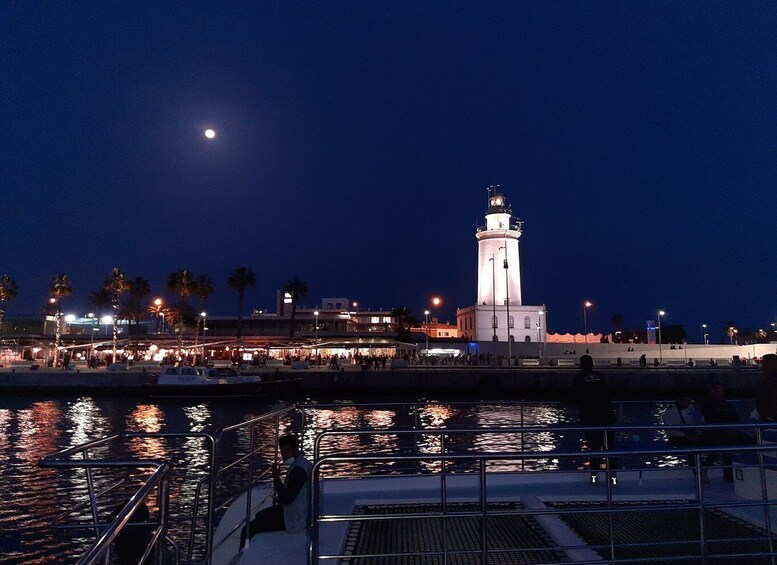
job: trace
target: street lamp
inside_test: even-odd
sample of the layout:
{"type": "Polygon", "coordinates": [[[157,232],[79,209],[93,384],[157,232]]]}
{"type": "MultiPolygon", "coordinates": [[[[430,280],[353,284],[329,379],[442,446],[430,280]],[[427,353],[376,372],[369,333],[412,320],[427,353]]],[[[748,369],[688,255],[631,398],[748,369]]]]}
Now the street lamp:
{"type": "Polygon", "coordinates": [[[202,328],[202,366],[207,366],[206,353],[206,345],[205,334],[206,326],[205,328],[206,322],[206,317],[207,315],[205,311],[203,311],[200,313],[202,328]]]}
{"type": "Polygon", "coordinates": [[[509,299],[509,266],[507,256],[507,243],[505,240],[505,245],[500,247],[499,249],[504,249],[505,255],[503,262],[503,267],[505,270],[505,296],[507,327],[508,360],[508,366],[512,365],[511,345],[510,334],[510,322],[509,299]]]}
{"type": "Polygon", "coordinates": [[[702,344],[707,345],[708,343],[708,333],[706,333],[707,324],[701,324],[701,329],[703,341],[702,339],[702,344]]]}
{"type": "Polygon", "coordinates": [[[494,359],[496,356],[497,330],[496,301],[495,288],[495,254],[492,254],[492,256],[489,260],[492,264],[492,303],[493,307],[492,320],[493,338],[492,336],[493,351],[494,359]]]}
{"type": "Polygon", "coordinates": [[[425,353],[425,361],[428,365],[429,347],[429,317],[430,311],[428,310],[424,310],[426,330],[425,333],[425,340],[426,344],[425,353]]]}
{"type": "Polygon", "coordinates": [[[316,361],[318,364],[318,328],[319,312],[317,309],[315,312],[314,310],[315,322],[315,327],[316,355],[316,361]]]}
{"type": "Polygon", "coordinates": [[[162,308],[163,300],[160,298],[156,298],[153,303],[155,307],[155,312],[157,316],[157,324],[158,334],[163,332],[164,328],[164,313],[162,312],[162,308]],[[160,314],[162,318],[162,323],[160,326],[160,314]]]}
{"type": "Polygon", "coordinates": [[[108,334],[108,326],[113,323],[113,316],[109,315],[106,315],[101,318],[100,322],[106,325],[106,337],[108,334]]]}
{"type": "Polygon", "coordinates": [[[591,302],[586,300],[583,304],[584,324],[584,339],[586,344],[588,343],[587,340],[588,333],[587,330],[587,309],[592,306],[591,302]]]}
{"type": "Polygon", "coordinates": [[[94,347],[94,336],[96,319],[94,313],[88,313],[87,316],[91,321],[90,334],[91,334],[90,339],[90,348],[89,353],[88,360],[91,361],[93,355],[94,347]]]}
{"type": "Polygon", "coordinates": [[[665,313],[662,309],[657,312],[658,326],[658,331],[659,353],[659,361],[661,365],[663,364],[662,353],[662,347],[661,324],[661,317],[665,315],[665,313]]]}
{"type": "Polygon", "coordinates": [[[542,323],[545,312],[543,309],[538,312],[537,333],[537,339],[539,343],[539,347],[540,357],[544,356],[543,355],[544,345],[545,341],[542,339],[543,323],[542,323]]]}

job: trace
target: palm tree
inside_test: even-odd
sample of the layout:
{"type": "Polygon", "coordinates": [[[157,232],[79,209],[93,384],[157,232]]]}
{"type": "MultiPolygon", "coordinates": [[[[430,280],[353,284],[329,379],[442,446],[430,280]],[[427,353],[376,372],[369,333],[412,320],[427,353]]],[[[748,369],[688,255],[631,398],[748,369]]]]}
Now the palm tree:
{"type": "Polygon", "coordinates": [[[195,284],[196,292],[199,297],[199,308],[197,312],[197,327],[195,331],[195,361],[197,354],[197,344],[200,327],[202,325],[203,335],[203,363],[204,365],[205,351],[204,326],[204,319],[202,315],[204,304],[207,299],[215,290],[213,280],[205,275],[200,275],[194,280],[195,284]]]}
{"type": "Polygon", "coordinates": [[[6,274],[0,276],[0,337],[2,334],[2,326],[5,310],[5,302],[12,299],[17,295],[18,289],[17,283],[6,274]]]}
{"type": "Polygon", "coordinates": [[[139,328],[139,321],[145,318],[147,311],[143,300],[152,292],[148,280],[142,277],[136,277],[132,280],[128,281],[128,299],[124,311],[124,316],[128,319],[135,322],[134,341],[134,357],[137,361],[138,354],[139,328]]]}
{"type": "Polygon", "coordinates": [[[186,301],[186,298],[192,295],[196,288],[194,275],[189,271],[184,269],[180,269],[168,275],[167,284],[168,289],[179,297],[179,302],[173,309],[176,313],[171,316],[171,322],[178,332],[179,344],[178,350],[179,356],[182,349],[184,328],[185,323],[190,317],[191,308],[186,301]]]}
{"type": "Polygon", "coordinates": [[[290,339],[294,337],[296,324],[295,320],[297,307],[300,299],[306,297],[308,293],[308,288],[306,283],[296,278],[287,281],[282,289],[283,293],[289,293],[292,305],[291,316],[290,339]]]}
{"type": "Polygon", "coordinates": [[[129,289],[129,284],[123,272],[118,268],[113,268],[109,276],[105,280],[103,284],[104,289],[110,293],[112,297],[113,319],[113,335],[112,362],[116,363],[118,335],[119,303],[121,294],[129,289]]]}
{"type": "Polygon", "coordinates": [[[615,331],[616,340],[620,333],[621,327],[625,317],[621,314],[617,313],[611,316],[610,319],[615,331]]]}
{"type": "Polygon", "coordinates": [[[400,341],[405,341],[409,340],[410,334],[410,327],[411,327],[419,322],[412,316],[410,309],[404,307],[400,307],[392,309],[391,314],[396,320],[397,338],[400,341]]]}
{"type": "Polygon", "coordinates": [[[68,276],[65,274],[59,274],[52,277],[52,285],[49,290],[49,294],[56,307],[55,316],[56,325],[55,332],[55,348],[54,367],[58,366],[59,358],[59,351],[61,336],[60,317],[61,319],[61,302],[62,298],[72,295],[72,286],[68,276]]]}
{"type": "Polygon", "coordinates": [[[244,267],[240,267],[232,272],[229,277],[227,283],[228,286],[237,290],[239,297],[238,319],[237,328],[237,339],[242,338],[242,324],[243,310],[244,290],[249,287],[252,288],[256,286],[256,275],[250,268],[244,267]]]}
{"type": "Polygon", "coordinates": [[[739,330],[736,328],[736,324],[732,321],[728,321],[725,326],[725,330],[730,339],[730,342],[733,346],[735,340],[736,334],[737,336],[739,330]]]}

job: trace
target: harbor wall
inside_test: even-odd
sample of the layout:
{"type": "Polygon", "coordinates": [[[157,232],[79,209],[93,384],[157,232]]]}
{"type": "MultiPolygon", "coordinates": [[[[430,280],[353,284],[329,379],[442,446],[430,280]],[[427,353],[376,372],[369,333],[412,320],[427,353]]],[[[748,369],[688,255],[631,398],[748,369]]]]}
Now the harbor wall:
{"type": "MultiPolygon", "coordinates": [[[[301,378],[300,395],[312,398],[343,393],[407,395],[441,394],[446,393],[477,396],[487,394],[490,398],[522,394],[560,396],[569,395],[576,369],[572,367],[414,367],[403,369],[365,370],[360,366],[349,366],[346,370],[336,371],[320,367],[296,370],[286,369],[279,372],[282,378],[301,378]]],[[[669,398],[681,392],[703,394],[713,382],[722,382],[733,395],[752,396],[763,374],[759,367],[702,367],[656,368],[622,367],[602,368],[601,372],[615,395],[659,395],[669,398]]],[[[128,395],[141,394],[144,385],[156,382],[153,372],[129,371],[34,371],[0,372],[0,389],[3,393],[48,394],[55,392],[128,395]]],[[[258,373],[271,379],[277,373],[273,370],[258,373]]]]}
{"type": "MultiPolygon", "coordinates": [[[[301,375],[303,380],[302,389],[308,393],[339,391],[398,393],[417,392],[437,392],[507,394],[523,393],[561,395],[570,394],[576,369],[519,368],[515,369],[484,368],[480,369],[465,368],[411,369],[390,371],[334,372],[310,371],[301,375]]],[[[761,371],[755,368],[743,368],[736,370],[729,368],[691,368],[667,369],[616,368],[601,371],[614,394],[644,394],[659,393],[671,396],[680,392],[706,392],[713,382],[722,382],[730,392],[742,395],[752,394],[761,379],[761,371]]]]}
{"type": "Polygon", "coordinates": [[[110,371],[80,372],[58,370],[60,371],[28,371],[4,372],[0,373],[0,391],[6,392],[16,392],[34,394],[43,394],[60,392],[77,393],[103,393],[108,394],[139,393],[145,384],[155,383],[156,378],[153,373],[137,371],[117,372],[110,371]]]}

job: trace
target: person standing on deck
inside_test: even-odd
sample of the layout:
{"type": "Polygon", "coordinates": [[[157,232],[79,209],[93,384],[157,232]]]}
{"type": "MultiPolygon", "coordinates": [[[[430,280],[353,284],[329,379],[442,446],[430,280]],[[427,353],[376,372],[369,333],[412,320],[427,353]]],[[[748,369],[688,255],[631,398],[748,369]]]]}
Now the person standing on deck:
{"type": "MultiPolygon", "coordinates": [[[[610,392],[602,375],[594,369],[593,358],[589,355],[582,355],[580,359],[580,369],[574,379],[573,386],[573,393],[578,409],[580,424],[584,426],[611,426],[616,422],[615,413],[611,405],[610,392]]],[[[584,431],[586,442],[591,452],[603,450],[605,446],[605,432],[598,430],[584,431]]],[[[591,483],[598,482],[598,470],[607,468],[606,462],[597,457],[590,457],[591,483]]],[[[606,431],[607,449],[613,449],[615,442],[615,434],[611,431],[606,431]]],[[[616,458],[610,458],[610,469],[617,469],[617,462],[616,458]]],[[[616,484],[616,477],[612,474],[612,483],[616,484]]]]}
{"type": "Polygon", "coordinates": [[[766,421],[777,421],[777,355],[773,354],[765,354],[762,360],[763,376],[759,385],[758,394],[755,401],[758,419],[766,421]]]}
{"type": "Polygon", "coordinates": [[[278,443],[283,461],[287,468],[286,478],[281,482],[279,464],[274,464],[272,470],[275,493],[275,505],[259,511],[250,523],[249,531],[247,537],[245,526],[241,532],[240,550],[245,546],[246,538],[252,538],[256,533],[276,531],[298,532],[304,530],[309,524],[310,488],[310,476],[312,465],[301,453],[297,436],[291,434],[280,437],[278,443]]]}
{"type": "MultiPolygon", "coordinates": [[[[706,424],[739,424],[740,420],[733,405],[726,399],[724,385],[719,382],[714,382],[710,389],[708,397],[703,400],[700,407],[706,424]]],[[[718,429],[704,431],[709,445],[724,445],[747,444],[752,442],[746,435],[736,430],[718,429]]],[[[710,454],[707,463],[711,466],[720,456],[723,466],[724,480],[729,483],[734,481],[732,464],[734,455],[730,452],[725,452],[721,454],[710,454]]]]}

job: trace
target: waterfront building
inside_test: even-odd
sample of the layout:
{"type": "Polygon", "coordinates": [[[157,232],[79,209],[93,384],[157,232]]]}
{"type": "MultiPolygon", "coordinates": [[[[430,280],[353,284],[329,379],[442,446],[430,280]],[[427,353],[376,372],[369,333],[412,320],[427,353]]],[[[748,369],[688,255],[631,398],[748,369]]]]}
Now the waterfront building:
{"type": "Polygon", "coordinates": [[[545,306],[523,305],[522,298],[519,240],[522,234],[522,222],[513,219],[511,208],[499,188],[489,189],[488,206],[485,216],[485,225],[479,228],[475,234],[478,243],[477,294],[477,304],[457,310],[457,323],[459,335],[484,346],[488,343],[544,343],[546,331],[545,306]]]}

